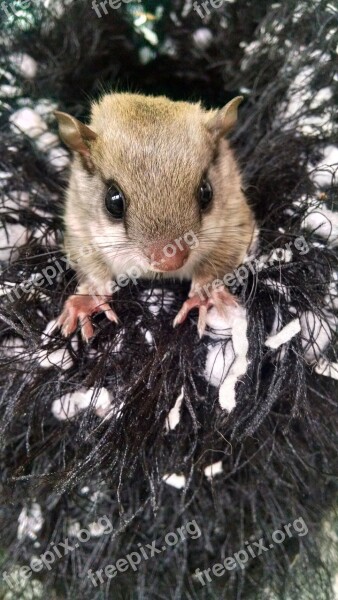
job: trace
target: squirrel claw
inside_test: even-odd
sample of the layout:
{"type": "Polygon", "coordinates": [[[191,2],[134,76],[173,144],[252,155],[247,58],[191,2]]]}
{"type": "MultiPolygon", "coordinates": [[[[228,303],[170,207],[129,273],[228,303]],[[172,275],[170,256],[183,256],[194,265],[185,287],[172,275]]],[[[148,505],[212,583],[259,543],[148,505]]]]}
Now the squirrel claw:
{"type": "Polygon", "coordinates": [[[107,318],[111,321],[118,323],[118,318],[115,312],[108,303],[109,297],[105,296],[96,296],[75,294],[69,297],[65,303],[63,310],[57,321],[57,325],[61,330],[62,334],[66,337],[74,333],[79,322],[81,329],[81,335],[85,342],[88,342],[90,338],[94,336],[94,329],[90,319],[90,316],[98,312],[104,312],[107,318]]]}
{"type": "Polygon", "coordinates": [[[207,316],[208,311],[211,307],[215,307],[218,312],[222,317],[226,317],[227,311],[227,306],[239,306],[236,300],[226,288],[221,287],[204,294],[194,292],[194,290],[189,294],[189,298],[185,301],[175,318],[173,324],[174,327],[184,322],[189,312],[194,308],[198,308],[199,312],[197,326],[199,337],[202,338],[205,332],[207,316]]]}

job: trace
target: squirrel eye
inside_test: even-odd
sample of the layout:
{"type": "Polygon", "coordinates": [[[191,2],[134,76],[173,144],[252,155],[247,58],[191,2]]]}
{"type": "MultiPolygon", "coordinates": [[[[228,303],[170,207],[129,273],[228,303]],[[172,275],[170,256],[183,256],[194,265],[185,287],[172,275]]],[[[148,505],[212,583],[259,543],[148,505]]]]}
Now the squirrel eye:
{"type": "Polygon", "coordinates": [[[109,213],[116,219],[122,219],[124,215],[125,205],[124,195],[118,187],[114,184],[110,184],[106,194],[105,201],[105,205],[109,213]]]}
{"type": "Polygon", "coordinates": [[[207,179],[203,179],[200,185],[199,192],[199,203],[201,210],[205,210],[209,205],[213,197],[213,191],[212,187],[210,183],[207,179]]]}

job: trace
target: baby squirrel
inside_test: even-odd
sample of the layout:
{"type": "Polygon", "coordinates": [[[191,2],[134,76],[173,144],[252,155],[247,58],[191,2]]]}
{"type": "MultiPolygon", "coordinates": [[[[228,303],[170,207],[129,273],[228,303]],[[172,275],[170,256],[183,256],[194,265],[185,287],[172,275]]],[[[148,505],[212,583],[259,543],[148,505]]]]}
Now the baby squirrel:
{"type": "Polygon", "coordinates": [[[110,93],[92,104],[89,127],[67,113],[55,111],[61,139],[74,153],[66,199],[65,214],[65,249],[70,262],[76,270],[79,285],[76,294],[69,297],[58,320],[64,336],[73,333],[80,321],[83,339],[87,340],[95,333],[89,316],[102,310],[110,320],[119,322],[112,305],[112,281],[128,281],[128,273],[142,272],[142,278],[152,278],[159,271],[164,278],[191,279],[191,289],[188,298],[175,318],[174,325],[181,324],[194,306],[199,309],[198,330],[201,337],[205,329],[207,311],[213,305],[223,315],[227,306],[237,302],[220,280],[225,274],[230,273],[242,262],[254,238],[255,220],[242,191],[239,169],[225,136],[236,123],[238,106],[242,98],[236,97],[219,110],[206,110],[200,104],[129,93],[110,93]],[[195,246],[188,243],[188,233],[194,236],[195,246]]]}

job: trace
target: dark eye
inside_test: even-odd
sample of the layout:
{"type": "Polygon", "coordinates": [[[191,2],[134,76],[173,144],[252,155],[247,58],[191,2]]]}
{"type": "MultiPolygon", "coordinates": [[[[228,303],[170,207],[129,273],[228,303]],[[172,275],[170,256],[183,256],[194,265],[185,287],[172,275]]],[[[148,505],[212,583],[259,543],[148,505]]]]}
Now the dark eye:
{"type": "Polygon", "coordinates": [[[201,210],[205,210],[209,205],[213,197],[213,191],[212,187],[210,183],[207,179],[205,179],[201,182],[200,186],[198,194],[199,194],[199,203],[201,210]]]}
{"type": "Polygon", "coordinates": [[[114,184],[110,184],[106,194],[105,200],[105,204],[108,211],[115,219],[122,219],[124,214],[125,207],[125,203],[124,196],[120,189],[114,184]]]}

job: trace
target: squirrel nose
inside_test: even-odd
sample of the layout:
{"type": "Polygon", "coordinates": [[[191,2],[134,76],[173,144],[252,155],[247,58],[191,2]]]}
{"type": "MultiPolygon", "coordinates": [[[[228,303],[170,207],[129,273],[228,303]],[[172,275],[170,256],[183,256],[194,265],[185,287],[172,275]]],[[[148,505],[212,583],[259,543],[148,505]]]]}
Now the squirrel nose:
{"type": "Polygon", "coordinates": [[[154,243],[148,246],[145,253],[150,262],[152,270],[160,272],[173,271],[177,270],[183,266],[187,260],[189,255],[189,247],[182,239],[174,242],[166,242],[168,241],[154,243]]]}

